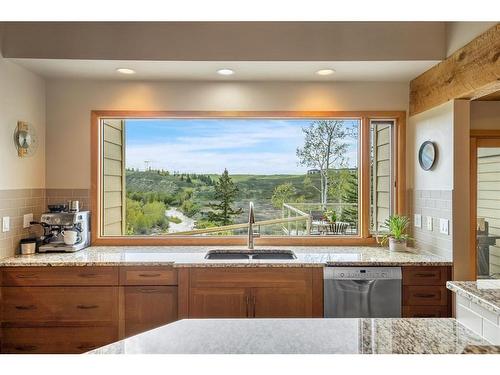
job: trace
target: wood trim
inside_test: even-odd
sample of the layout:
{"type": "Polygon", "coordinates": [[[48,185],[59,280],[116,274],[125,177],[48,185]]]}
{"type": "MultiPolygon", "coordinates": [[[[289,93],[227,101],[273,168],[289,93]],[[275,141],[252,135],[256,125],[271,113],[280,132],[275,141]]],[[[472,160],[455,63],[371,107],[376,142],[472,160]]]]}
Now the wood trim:
{"type": "Polygon", "coordinates": [[[444,103],[450,100],[459,98],[468,99],[475,99],[492,93],[500,89],[500,82],[498,78],[500,74],[500,24],[497,24],[440,63],[425,72],[410,82],[410,116],[417,114],[444,103]]]}
{"type": "Polygon", "coordinates": [[[406,123],[406,114],[404,113],[399,116],[396,120],[396,124],[395,128],[396,134],[396,168],[395,166],[396,174],[396,195],[395,204],[396,202],[395,212],[400,215],[407,215],[406,198],[406,123]]]}
{"type": "Polygon", "coordinates": [[[500,138],[500,130],[494,129],[487,129],[483,130],[474,129],[470,130],[470,135],[471,137],[482,138],[500,138]]]}
{"type": "MultiPolygon", "coordinates": [[[[256,245],[360,245],[373,246],[377,244],[375,238],[370,237],[369,224],[369,210],[370,198],[369,185],[370,181],[369,174],[370,159],[369,146],[369,119],[396,119],[396,127],[402,126],[398,132],[396,160],[405,156],[405,133],[406,111],[142,111],[120,110],[96,110],[91,112],[91,209],[93,213],[92,218],[92,245],[170,245],[174,246],[185,245],[244,245],[246,241],[246,236],[205,236],[201,237],[185,236],[152,237],[132,236],[101,236],[102,226],[102,214],[100,210],[102,195],[100,190],[101,158],[101,148],[100,119],[105,118],[237,118],[250,118],[361,118],[361,138],[360,163],[367,167],[361,168],[360,221],[360,235],[355,237],[337,237],[333,236],[323,237],[265,237],[256,239],[256,245]]],[[[397,164],[397,176],[398,186],[396,202],[398,207],[405,207],[405,161],[397,164]]]]}
{"type": "Polygon", "coordinates": [[[362,118],[360,133],[360,153],[359,151],[360,159],[360,188],[359,201],[360,213],[359,218],[360,236],[367,239],[370,235],[370,159],[370,119],[366,117],[362,118]]]}
{"type": "Polygon", "coordinates": [[[190,278],[190,273],[189,268],[179,268],[178,271],[178,320],[189,318],[189,300],[190,278]]]}
{"type": "Polygon", "coordinates": [[[476,262],[477,252],[476,240],[477,230],[477,138],[471,138],[470,143],[470,201],[470,248],[468,265],[469,263],[469,275],[473,280],[477,274],[477,260],[476,262]]]}

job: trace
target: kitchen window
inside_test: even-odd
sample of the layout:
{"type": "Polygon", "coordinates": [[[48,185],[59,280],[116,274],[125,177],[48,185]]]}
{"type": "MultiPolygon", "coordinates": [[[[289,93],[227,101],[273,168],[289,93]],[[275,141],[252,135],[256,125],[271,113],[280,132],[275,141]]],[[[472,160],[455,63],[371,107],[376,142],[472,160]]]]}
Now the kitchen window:
{"type": "Polygon", "coordinates": [[[93,238],[95,244],[244,244],[248,226],[248,206],[253,201],[255,208],[255,227],[260,235],[256,244],[374,244],[373,236],[383,230],[382,223],[391,213],[402,212],[401,186],[397,183],[402,171],[397,155],[401,155],[405,112],[384,113],[374,112],[345,113],[335,112],[240,112],[236,113],[166,112],[129,112],[101,111],[92,115],[92,173],[93,238]]]}

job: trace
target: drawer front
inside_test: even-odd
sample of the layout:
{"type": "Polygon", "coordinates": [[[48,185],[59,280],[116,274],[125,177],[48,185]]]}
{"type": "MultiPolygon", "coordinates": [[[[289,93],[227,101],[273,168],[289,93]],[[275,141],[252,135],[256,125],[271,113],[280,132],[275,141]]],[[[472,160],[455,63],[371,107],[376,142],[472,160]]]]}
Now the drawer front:
{"type": "Polygon", "coordinates": [[[120,285],[177,285],[177,272],[171,267],[155,267],[122,267],[120,273],[120,285]]]}
{"type": "Polygon", "coordinates": [[[1,269],[2,275],[2,284],[5,286],[67,286],[90,285],[98,285],[102,286],[111,285],[118,285],[119,276],[118,271],[118,267],[90,267],[85,266],[81,267],[7,267],[1,269]]]}
{"type": "Polygon", "coordinates": [[[212,287],[299,287],[311,287],[312,283],[312,268],[279,268],[275,269],[265,268],[197,268],[190,270],[190,287],[197,287],[201,288],[212,287]]]}
{"type": "Polygon", "coordinates": [[[449,311],[448,306],[403,306],[403,317],[408,318],[439,318],[452,317],[449,311]]]}
{"type": "Polygon", "coordinates": [[[448,278],[449,267],[418,267],[403,267],[403,285],[445,285],[448,278]]]}
{"type": "Polygon", "coordinates": [[[118,340],[118,332],[116,327],[39,327],[35,328],[7,328],[3,329],[3,337],[1,345],[1,353],[7,353],[30,354],[76,354],[85,352],[108,344],[118,340]]]}
{"type": "Polygon", "coordinates": [[[446,287],[434,286],[403,286],[403,305],[409,306],[430,305],[446,306],[448,302],[448,293],[446,287]]]}
{"type": "Polygon", "coordinates": [[[118,287],[4,287],[2,291],[3,296],[2,311],[3,320],[7,324],[12,323],[18,325],[30,323],[34,324],[39,323],[47,325],[60,325],[66,323],[74,323],[113,324],[118,320],[118,287]]]}

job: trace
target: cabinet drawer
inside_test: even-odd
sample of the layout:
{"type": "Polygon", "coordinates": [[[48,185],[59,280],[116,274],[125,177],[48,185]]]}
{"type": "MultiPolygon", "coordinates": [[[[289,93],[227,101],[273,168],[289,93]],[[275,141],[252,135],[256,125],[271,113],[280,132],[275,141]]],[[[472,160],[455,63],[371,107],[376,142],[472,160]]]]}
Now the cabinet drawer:
{"type": "Polygon", "coordinates": [[[423,267],[418,266],[414,267],[403,267],[403,285],[445,285],[448,278],[448,267],[423,267]]]}
{"type": "Polygon", "coordinates": [[[403,317],[408,318],[441,318],[450,317],[450,314],[448,310],[448,306],[403,306],[403,317]]]}
{"type": "Polygon", "coordinates": [[[120,285],[177,285],[177,272],[171,267],[123,267],[120,271],[120,285]]]}
{"type": "Polygon", "coordinates": [[[2,284],[5,286],[67,286],[90,285],[118,285],[118,267],[92,267],[82,266],[80,267],[9,267],[1,269],[2,275],[2,284]]]}
{"type": "Polygon", "coordinates": [[[193,287],[280,287],[311,287],[312,283],[312,268],[281,268],[277,269],[263,268],[198,268],[190,270],[190,286],[193,287]]]}
{"type": "Polygon", "coordinates": [[[3,337],[1,345],[1,352],[6,353],[33,354],[37,353],[44,354],[73,354],[82,353],[108,344],[118,340],[118,333],[116,327],[39,327],[35,328],[7,328],[3,329],[3,337]]]}
{"type": "Polygon", "coordinates": [[[403,286],[403,305],[407,306],[420,305],[437,305],[446,306],[447,304],[448,296],[447,289],[443,286],[403,286]]]}
{"type": "Polygon", "coordinates": [[[18,325],[28,324],[60,325],[66,323],[114,324],[118,317],[118,287],[5,287],[1,289],[3,295],[2,314],[5,325],[11,323],[18,325]]]}

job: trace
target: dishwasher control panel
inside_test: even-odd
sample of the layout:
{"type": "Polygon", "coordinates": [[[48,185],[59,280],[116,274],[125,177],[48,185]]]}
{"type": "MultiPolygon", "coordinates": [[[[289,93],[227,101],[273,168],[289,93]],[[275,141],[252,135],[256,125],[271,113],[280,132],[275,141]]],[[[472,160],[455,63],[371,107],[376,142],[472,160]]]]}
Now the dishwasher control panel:
{"type": "Polygon", "coordinates": [[[324,279],[355,280],[367,280],[390,279],[402,279],[401,267],[324,267],[324,279]]]}

